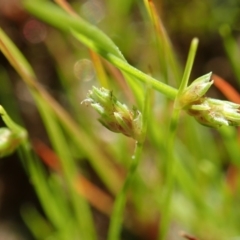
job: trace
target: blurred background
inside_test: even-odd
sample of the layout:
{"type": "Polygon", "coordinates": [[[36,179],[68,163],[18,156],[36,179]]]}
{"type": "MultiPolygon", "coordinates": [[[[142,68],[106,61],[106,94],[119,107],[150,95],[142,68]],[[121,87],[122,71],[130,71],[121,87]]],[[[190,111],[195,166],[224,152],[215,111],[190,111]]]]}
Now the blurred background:
{"type": "MultiPolygon", "coordinates": [[[[68,36],[38,20],[25,11],[20,0],[0,0],[0,27],[5,31],[24,54],[33,67],[42,85],[67,109],[73,114],[77,111],[81,101],[85,98],[87,90],[95,81],[93,66],[89,59],[87,49],[68,36]],[[64,84],[61,80],[61,74],[68,78],[75,101],[76,109],[70,109],[68,102],[64,94],[64,84]],[[59,63],[65,68],[60,71],[55,66],[59,63]],[[73,54],[77,47],[79,53],[73,54]],[[80,87],[79,81],[83,82],[80,87]]],[[[240,44],[240,0],[183,0],[179,1],[171,0],[154,1],[160,17],[164,24],[180,64],[184,66],[192,37],[197,37],[200,41],[191,77],[193,79],[211,71],[227,80],[238,90],[234,73],[224,50],[222,38],[219,33],[220,27],[225,24],[229,25],[236,40],[240,44]]],[[[145,72],[150,72],[154,77],[158,78],[158,61],[154,47],[154,43],[152,35],[152,27],[149,21],[142,1],[136,0],[121,1],[109,0],[90,0],[84,1],[78,0],[76,1],[69,1],[77,13],[86,20],[97,26],[110,36],[130,63],[145,72]]],[[[23,207],[31,203],[41,212],[42,210],[28,177],[25,173],[16,153],[0,160],[0,240],[9,240],[34,239],[22,220],[21,213],[23,207]]],[[[11,117],[19,123],[26,127],[32,140],[41,139],[44,143],[49,143],[42,123],[31,96],[15,71],[0,52],[0,104],[6,108],[11,117]],[[2,82],[2,78],[11,80],[2,82]]],[[[103,228],[107,228],[107,218],[99,216],[103,228]]],[[[218,91],[213,89],[210,94],[223,98],[218,91]]],[[[85,167],[90,171],[89,166],[85,167]]]]}

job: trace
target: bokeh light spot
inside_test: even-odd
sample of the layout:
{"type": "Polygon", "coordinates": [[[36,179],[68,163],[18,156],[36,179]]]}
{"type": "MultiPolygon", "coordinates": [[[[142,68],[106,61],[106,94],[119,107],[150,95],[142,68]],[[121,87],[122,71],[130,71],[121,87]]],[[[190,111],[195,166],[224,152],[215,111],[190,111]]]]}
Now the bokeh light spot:
{"type": "Polygon", "coordinates": [[[95,77],[95,73],[93,65],[91,61],[87,59],[81,59],[76,62],[74,66],[74,73],[77,78],[78,79],[82,81],[83,81],[87,82],[91,80],[95,77]]]}
{"type": "Polygon", "coordinates": [[[102,2],[98,0],[89,0],[84,4],[82,6],[81,11],[81,15],[87,19],[87,20],[93,24],[97,24],[98,23],[104,18],[105,14],[105,10],[102,2]]]}
{"type": "Polygon", "coordinates": [[[24,25],[23,32],[24,36],[26,39],[28,41],[33,44],[36,44],[41,42],[44,41],[47,35],[47,31],[45,26],[43,24],[36,20],[31,19],[24,25]]]}

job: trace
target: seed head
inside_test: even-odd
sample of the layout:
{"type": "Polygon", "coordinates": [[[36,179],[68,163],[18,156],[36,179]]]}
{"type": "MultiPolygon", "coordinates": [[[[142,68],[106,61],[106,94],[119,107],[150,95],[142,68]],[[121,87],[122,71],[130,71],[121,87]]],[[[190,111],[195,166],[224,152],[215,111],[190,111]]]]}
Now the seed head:
{"type": "Polygon", "coordinates": [[[121,133],[126,136],[131,137],[138,141],[141,140],[142,134],[142,117],[141,112],[134,108],[131,110],[124,104],[120,103],[110,90],[103,88],[98,88],[94,87],[89,91],[88,96],[82,103],[90,104],[100,115],[99,121],[107,128],[112,131],[117,133],[121,133]]]}
{"type": "Polygon", "coordinates": [[[19,146],[23,139],[22,136],[20,136],[14,133],[9,129],[5,127],[1,127],[3,128],[0,128],[0,157],[4,157],[7,156],[13,152],[19,146]]]}
{"type": "Polygon", "coordinates": [[[203,98],[199,103],[191,105],[192,106],[188,109],[188,113],[196,118],[197,121],[204,125],[212,127],[219,127],[224,125],[227,126],[239,126],[240,124],[240,105],[228,101],[224,101],[210,98],[203,98]]]}

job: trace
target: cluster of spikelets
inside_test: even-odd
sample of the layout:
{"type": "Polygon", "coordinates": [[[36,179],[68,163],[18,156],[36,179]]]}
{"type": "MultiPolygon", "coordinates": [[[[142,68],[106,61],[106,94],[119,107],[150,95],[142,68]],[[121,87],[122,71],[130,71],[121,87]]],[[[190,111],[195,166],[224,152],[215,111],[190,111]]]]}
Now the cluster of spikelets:
{"type": "Polygon", "coordinates": [[[142,137],[142,115],[140,111],[133,107],[131,110],[124,104],[118,101],[117,99],[110,90],[103,88],[98,88],[94,87],[89,91],[88,96],[82,103],[90,104],[100,115],[99,121],[107,128],[112,131],[117,133],[121,133],[138,141],[140,141],[142,137]]]}
{"type": "MultiPolygon", "coordinates": [[[[176,98],[174,107],[180,109],[185,110],[188,114],[192,116],[200,123],[206,126],[212,127],[229,126],[240,126],[240,105],[235,103],[209,98],[205,96],[210,87],[212,86],[213,82],[211,78],[211,73],[210,73],[200,77],[194,81],[176,98]]],[[[100,115],[99,121],[107,128],[112,131],[117,133],[121,133],[138,141],[141,141],[143,136],[142,123],[142,115],[140,111],[135,108],[129,109],[126,105],[119,102],[110,90],[103,88],[98,88],[94,87],[89,92],[87,97],[82,103],[90,104],[100,115]]],[[[0,157],[8,155],[14,151],[26,138],[26,131],[15,124],[10,118],[2,107],[0,105],[0,114],[6,124],[9,128],[0,128],[0,157]]]]}
{"type": "Polygon", "coordinates": [[[240,105],[228,101],[224,101],[206,97],[205,95],[206,93],[213,83],[213,81],[211,78],[211,72],[197,79],[189,86],[185,89],[179,98],[177,102],[178,107],[184,109],[191,115],[200,123],[206,126],[212,127],[229,126],[236,126],[240,125],[240,105]]]}
{"type": "Polygon", "coordinates": [[[7,156],[14,152],[27,138],[27,133],[25,129],[19,126],[15,123],[12,120],[2,106],[0,104],[0,115],[5,123],[7,127],[0,127],[0,158],[7,156]]]}
{"type": "MultiPolygon", "coordinates": [[[[175,108],[186,110],[188,114],[194,117],[197,121],[203,125],[211,127],[230,126],[236,126],[240,125],[240,105],[231,102],[214,99],[206,97],[205,95],[213,83],[211,77],[211,73],[210,73],[198,78],[189,85],[175,101],[175,108]]],[[[87,97],[82,103],[90,104],[100,115],[99,121],[108,129],[114,132],[121,133],[138,141],[141,139],[142,133],[142,116],[141,112],[134,108],[130,110],[125,104],[120,103],[110,90],[103,88],[98,88],[94,87],[89,92],[87,97]]]]}

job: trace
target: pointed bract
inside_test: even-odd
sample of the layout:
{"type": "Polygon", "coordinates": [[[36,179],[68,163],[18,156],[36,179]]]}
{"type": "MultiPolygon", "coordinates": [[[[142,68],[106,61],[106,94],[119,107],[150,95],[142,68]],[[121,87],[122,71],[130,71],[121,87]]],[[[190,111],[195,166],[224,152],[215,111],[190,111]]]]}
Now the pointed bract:
{"type": "Polygon", "coordinates": [[[202,98],[206,93],[213,83],[213,79],[212,81],[211,78],[212,73],[207,73],[209,74],[204,75],[193,81],[191,85],[186,88],[181,95],[178,100],[178,108],[185,108],[202,98]]]}

